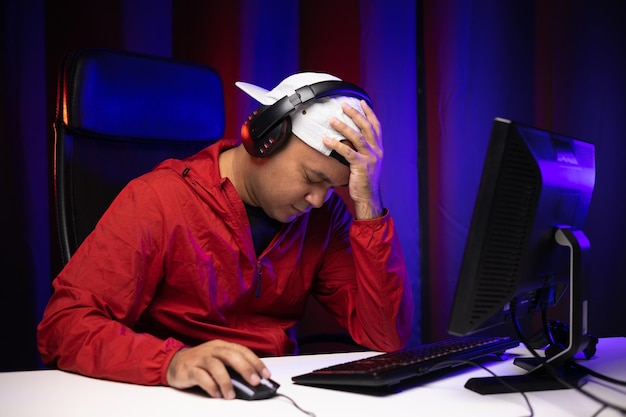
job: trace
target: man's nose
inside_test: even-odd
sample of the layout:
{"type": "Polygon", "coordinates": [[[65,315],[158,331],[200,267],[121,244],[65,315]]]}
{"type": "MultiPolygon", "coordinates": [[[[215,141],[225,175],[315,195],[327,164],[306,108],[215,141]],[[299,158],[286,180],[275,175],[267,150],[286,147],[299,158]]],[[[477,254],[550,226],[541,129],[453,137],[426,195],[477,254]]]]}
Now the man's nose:
{"type": "Polygon", "coordinates": [[[315,208],[319,208],[329,199],[331,194],[332,194],[333,188],[323,184],[316,184],[309,192],[305,198],[308,203],[315,208]]]}

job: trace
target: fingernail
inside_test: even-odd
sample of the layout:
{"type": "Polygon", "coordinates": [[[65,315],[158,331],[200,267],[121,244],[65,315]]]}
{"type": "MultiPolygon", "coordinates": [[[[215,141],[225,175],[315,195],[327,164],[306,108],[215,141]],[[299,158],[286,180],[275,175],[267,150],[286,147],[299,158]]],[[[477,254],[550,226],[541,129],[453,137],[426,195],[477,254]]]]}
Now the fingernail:
{"type": "Polygon", "coordinates": [[[234,390],[231,390],[227,392],[224,399],[231,400],[235,398],[235,394],[234,390]]]}
{"type": "Polygon", "coordinates": [[[271,372],[266,368],[264,368],[261,373],[262,373],[262,376],[267,379],[271,377],[271,372]]]}
{"type": "Polygon", "coordinates": [[[254,385],[256,385],[260,383],[260,377],[256,373],[251,376],[251,383],[254,385]]]}

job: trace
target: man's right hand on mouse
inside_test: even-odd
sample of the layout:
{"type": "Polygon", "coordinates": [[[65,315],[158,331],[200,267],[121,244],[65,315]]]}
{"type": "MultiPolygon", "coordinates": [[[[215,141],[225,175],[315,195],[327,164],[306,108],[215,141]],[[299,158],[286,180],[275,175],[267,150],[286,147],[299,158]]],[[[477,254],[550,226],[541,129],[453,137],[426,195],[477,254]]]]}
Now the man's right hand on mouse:
{"type": "Polygon", "coordinates": [[[270,378],[270,372],[258,356],[245,346],[220,340],[213,340],[197,346],[182,349],[174,355],[167,369],[167,383],[172,387],[182,389],[198,386],[208,393],[213,398],[235,399],[235,392],[231,382],[231,378],[226,368],[228,365],[237,372],[249,383],[255,386],[259,384],[261,378],[270,378]]]}

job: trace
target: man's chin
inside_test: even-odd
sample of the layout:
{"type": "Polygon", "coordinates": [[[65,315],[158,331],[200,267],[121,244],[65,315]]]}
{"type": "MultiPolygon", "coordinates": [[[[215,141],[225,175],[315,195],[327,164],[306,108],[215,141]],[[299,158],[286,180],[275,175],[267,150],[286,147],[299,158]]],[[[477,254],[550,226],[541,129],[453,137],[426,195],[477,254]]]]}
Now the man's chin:
{"type": "Polygon", "coordinates": [[[297,214],[293,215],[290,215],[276,219],[274,219],[282,223],[290,223],[298,219],[301,215],[302,214],[297,214]]]}
{"type": "Polygon", "coordinates": [[[280,218],[276,218],[276,220],[282,223],[291,223],[293,222],[303,215],[305,213],[299,212],[295,214],[289,214],[280,218]]]}

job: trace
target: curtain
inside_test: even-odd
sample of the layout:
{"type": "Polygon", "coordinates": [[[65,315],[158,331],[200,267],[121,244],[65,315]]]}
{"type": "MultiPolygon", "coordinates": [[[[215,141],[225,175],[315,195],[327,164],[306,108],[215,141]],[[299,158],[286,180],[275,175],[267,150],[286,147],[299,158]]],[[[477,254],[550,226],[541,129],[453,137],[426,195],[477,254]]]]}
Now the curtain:
{"type": "Polygon", "coordinates": [[[623,163],[626,153],[622,124],[626,95],[626,13],[620,1],[600,0],[509,1],[489,0],[352,0],[342,1],[242,0],[230,2],[211,0],[94,0],[7,0],[0,4],[2,109],[0,113],[0,165],[4,196],[0,202],[3,244],[2,257],[4,284],[0,293],[0,321],[11,340],[0,348],[0,369],[27,369],[40,366],[35,347],[35,328],[50,294],[50,281],[60,269],[52,180],[52,122],[55,113],[56,77],[59,60],[67,51],[86,46],[101,46],[190,60],[214,66],[223,77],[226,92],[227,136],[237,136],[240,124],[255,105],[232,85],[239,79],[270,87],[290,73],[298,71],[325,71],[361,85],[372,94],[384,130],[385,164],[383,175],[383,198],[397,223],[416,299],[415,323],[411,344],[444,338],[452,299],[493,117],[504,117],[593,142],[596,146],[597,182],[585,230],[592,244],[592,286],[590,296],[590,331],[600,336],[625,335],[626,304],[620,300],[625,288],[622,234],[626,232],[626,191],[623,163]]]}
{"type": "Polygon", "coordinates": [[[591,242],[591,286],[589,296],[589,332],[603,336],[625,334],[626,307],[621,298],[626,291],[624,245],[619,241],[626,230],[626,179],[624,168],[626,145],[623,120],[626,103],[626,10],[619,1],[434,1],[423,3],[423,57],[425,65],[425,120],[427,135],[420,138],[428,149],[422,155],[427,186],[421,192],[426,194],[427,238],[425,245],[429,254],[424,263],[423,321],[422,328],[425,340],[446,337],[447,323],[493,117],[502,117],[589,141],[596,145],[596,184],[585,231],[591,242]]]}
{"type": "Polygon", "coordinates": [[[416,318],[412,344],[419,342],[420,254],[418,249],[416,29],[416,1],[358,0],[337,1],[253,0],[226,1],[206,0],[10,0],[2,2],[0,20],[3,33],[0,43],[2,102],[0,121],[2,178],[5,184],[1,215],[3,235],[2,263],[6,281],[0,296],[0,321],[12,341],[3,343],[0,353],[0,370],[41,367],[35,347],[35,329],[51,291],[50,281],[61,270],[54,205],[52,169],[57,68],[63,55],[80,47],[109,47],[203,63],[216,68],[224,80],[227,121],[226,137],[236,137],[243,121],[256,105],[233,85],[236,80],[243,80],[271,88],[287,75],[299,71],[325,71],[363,86],[373,98],[376,112],[382,123],[385,143],[385,163],[383,175],[383,199],[397,223],[416,298],[416,318]]]}

